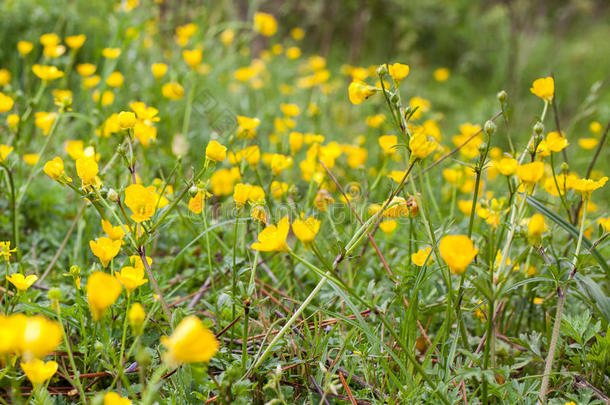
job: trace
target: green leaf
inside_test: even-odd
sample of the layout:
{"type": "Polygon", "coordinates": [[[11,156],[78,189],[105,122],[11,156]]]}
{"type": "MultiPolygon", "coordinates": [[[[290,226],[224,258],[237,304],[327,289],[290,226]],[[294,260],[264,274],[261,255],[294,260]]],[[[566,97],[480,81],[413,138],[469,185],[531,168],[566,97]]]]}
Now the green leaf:
{"type": "Polygon", "coordinates": [[[596,304],[596,309],[605,317],[607,322],[610,322],[610,297],[607,296],[601,288],[594,280],[587,276],[578,273],[574,276],[576,280],[579,284],[586,292],[588,296],[591,300],[593,304],[596,304]]]}

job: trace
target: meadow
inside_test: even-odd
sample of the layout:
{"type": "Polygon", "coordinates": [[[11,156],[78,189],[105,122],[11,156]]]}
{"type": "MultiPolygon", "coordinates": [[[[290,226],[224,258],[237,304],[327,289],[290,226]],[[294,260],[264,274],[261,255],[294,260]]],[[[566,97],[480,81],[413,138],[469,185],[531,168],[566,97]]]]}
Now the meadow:
{"type": "Polygon", "coordinates": [[[610,229],[607,140],[610,129],[609,58],[605,55],[610,7],[597,1],[566,1],[544,6],[524,1],[507,2],[416,0],[407,5],[397,0],[298,3],[290,1],[223,2],[152,0],[6,0],[0,6],[0,257],[5,273],[0,284],[0,404],[536,404],[577,405],[610,403],[610,229]]]}

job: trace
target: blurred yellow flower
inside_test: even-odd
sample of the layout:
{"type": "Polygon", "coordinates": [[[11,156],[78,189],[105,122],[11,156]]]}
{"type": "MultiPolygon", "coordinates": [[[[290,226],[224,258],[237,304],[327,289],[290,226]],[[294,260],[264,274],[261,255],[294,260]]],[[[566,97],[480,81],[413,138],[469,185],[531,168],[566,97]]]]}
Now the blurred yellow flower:
{"type": "Polygon", "coordinates": [[[416,159],[424,159],[428,156],[437,148],[438,144],[435,140],[429,140],[426,134],[421,132],[412,135],[409,141],[409,147],[411,150],[411,161],[414,161],[416,159]]]}
{"type": "Polygon", "coordinates": [[[39,279],[36,275],[29,275],[26,277],[20,273],[15,273],[10,276],[7,276],[6,279],[19,291],[25,291],[39,279]]]}
{"type": "Polygon", "coordinates": [[[263,35],[268,37],[272,36],[276,33],[278,24],[275,18],[271,14],[260,12],[256,12],[254,16],[254,29],[263,35]]]}
{"type": "Polygon", "coordinates": [[[5,162],[8,156],[14,149],[13,147],[8,145],[3,144],[1,145],[0,146],[0,162],[5,162]]]}
{"type": "Polygon", "coordinates": [[[67,36],[65,39],[66,44],[72,49],[76,50],[82,47],[86,39],[86,37],[83,33],[79,35],[67,36]]]}
{"type": "Polygon", "coordinates": [[[43,383],[51,378],[57,371],[58,367],[58,363],[54,361],[45,362],[39,359],[34,359],[28,362],[20,362],[20,365],[26,376],[34,386],[43,383]]]}
{"type": "Polygon", "coordinates": [[[219,343],[214,334],[207,328],[203,324],[200,319],[195,316],[188,316],[181,321],[170,337],[165,336],[161,338],[161,343],[167,350],[163,357],[164,361],[171,367],[175,367],[181,364],[196,362],[207,362],[216,354],[219,349],[219,343]]]}
{"type": "Polygon", "coordinates": [[[179,83],[175,82],[171,82],[163,85],[162,88],[162,95],[166,98],[172,100],[176,100],[180,99],[184,97],[184,89],[179,83]]]}
{"type": "Polygon", "coordinates": [[[385,234],[389,234],[393,232],[396,228],[398,224],[396,220],[389,219],[391,220],[384,220],[379,223],[379,227],[385,234]]]}
{"type": "Polygon", "coordinates": [[[290,227],[289,218],[286,216],[279,221],[277,225],[269,225],[260,232],[258,236],[258,242],[253,243],[251,247],[252,249],[266,252],[273,251],[288,251],[290,247],[286,244],[286,240],[290,227]]]}
{"type": "Polygon", "coordinates": [[[431,249],[430,247],[426,247],[425,249],[421,249],[411,255],[411,262],[418,266],[422,266],[426,263],[426,259],[430,256],[429,262],[433,261],[430,255],[431,249]]]}
{"type": "Polygon", "coordinates": [[[398,86],[402,80],[407,77],[410,71],[409,65],[399,63],[395,63],[388,66],[389,68],[388,70],[390,75],[396,83],[398,86]]]}
{"type": "Polygon", "coordinates": [[[131,184],[125,190],[125,204],[132,212],[131,219],[139,223],[147,220],[151,218],[155,211],[156,204],[159,196],[156,194],[154,186],[145,187],[139,184],[131,184]]]}
{"type": "Polygon", "coordinates": [[[433,72],[434,79],[438,82],[443,82],[447,81],[450,76],[450,70],[447,68],[442,67],[437,69],[433,72]]]}
{"type": "Polygon", "coordinates": [[[95,65],[90,63],[84,63],[82,64],[78,64],[76,67],[77,73],[83,77],[88,77],[94,74],[96,70],[97,69],[95,65]]]}
{"type": "Polygon", "coordinates": [[[94,241],[90,241],[89,244],[92,251],[95,256],[99,258],[104,268],[106,268],[111,260],[119,253],[122,244],[120,240],[113,240],[108,237],[101,237],[94,241]]]}
{"type": "Polygon", "coordinates": [[[192,212],[196,214],[200,214],[205,206],[206,194],[204,191],[199,190],[196,194],[196,195],[190,198],[188,204],[188,209],[192,212]]]}
{"type": "Polygon", "coordinates": [[[19,41],[17,44],[17,48],[19,53],[23,56],[27,55],[28,54],[32,51],[33,47],[33,43],[32,43],[28,41],[19,41]]]}
{"type": "Polygon", "coordinates": [[[102,51],[102,55],[104,58],[111,59],[115,59],[119,57],[122,51],[118,48],[104,48],[102,51]]]}
{"type": "Polygon", "coordinates": [[[185,61],[192,69],[196,69],[199,64],[201,63],[202,57],[202,50],[200,49],[195,49],[193,50],[183,50],[182,54],[185,61]]]}
{"type": "Polygon", "coordinates": [[[29,154],[24,154],[23,157],[24,162],[30,166],[34,166],[37,162],[38,163],[40,155],[35,153],[27,153],[29,154]]]}
{"type": "Polygon", "coordinates": [[[106,79],[106,83],[108,86],[116,88],[121,87],[124,81],[124,77],[121,72],[115,71],[110,74],[106,79]]]}
{"type": "Polygon", "coordinates": [[[216,162],[220,162],[225,161],[227,148],[215,140],[211,140],[208,144],[206,148],[206,158],[212,161],[216,162]]]}
{"type": "Polygon", "coordinates": [[[305,244],[312,242],[319,231],[321,223],[321,221],[312,216],[311,216],[304,220],[296,218],[294,222],[293,221],[292,228],[295,235],[299,240],[305,244]]]}
{"type": "Polygon", "coordinates": [[[527,164],[519,165],[517,168],[517,174],[522,181],[530,185],[537,183],[542,177],[544,173],[544,162],[533,162],[527,164]]]}
{"type": "Polygon", "coordinates": [[[554,96],[554,81],[552,77],[548,77],[544,78],[539,78],[534,81],[530,90],[533,94],[546,101],[551,103],[554,96]]]}
{"type": "Polygon", "coordinates": [[[363,82],[359,80],[353,80],[349,86],[348,91],[349,100],[350,100],[352,104],[356,105],[361,103],[379,91],[376,87],[370,86],[363,82]]]}
{"type": "Polygon", "coordinates": [[[45,163],[43,170],[49,177],[55,180],[59,180],[60,176],[64,175],[64,165],[63,161],[60,157],[56,157],[51,160],[45,163]]]}
{"type": "Polygon", "coordinates": [[[379,137],[378,142],[381,148],[384,153],[390,155],[394,154],[397,150],[396,147],[398,143],[398,139],[396,135],[384,135],[379,137]]]}
{"type": "Polygon", "coordinates": [[[151,66],[151,70],[153,74],[154,77],[158,80],[162,78],[166,73],[168,69],[168,68],[167,64],[163,63],[153,63],[151,66]]]}
{"type": "Polygon", "coordinates": [[[11,110],[14,104],[14,100],[9,96],[5,95],[4,93],[0,92],[0,113],[3,113],[8,111],[11,110]]]}
{"type": "Polygon", "coordinates": [[[125,129],[134,128],[137,120],[136,119],[136,114],[132,112],[126,111],[121,111],[118,116],[118,122],[121,129],[125,129]]]}
{"type": "Polygon", "coordinates": [[[132,293],[136,288],[144,284],[148,281],[144,276],[144,267],[138,267],[126,266],[121,269],[120,273],[115,271],[115,276],[128,292],[128,295],[132,293]]]}
{"type": "Polygon", "coordinates": [[[541,235],[546,232],[548,228],[543,215],[539,214],[535,214],[528,220],[528,236],[529,240],[532,245],[536,245],[540,243],[541,235]]]}
{"type": "Polygon", "coordinates": [[[582,149],[587,150],[591,150],[595,148],[598,145],[599,141],[597,138],[581,138],[578,140],[578,144],[582,149]]]}
{"type": "Polygon", "coordinates": [[[82,157],[76,160],[76,168],[78,177],[82,180],[83,186],[88,186],[94,184],[96,180],[96,177],[99,171],[99,167],[97,163],[93,157],[82,157]]]}
{"type": "Polygon", "coordinates": [[[604,176],[598,180],[594,180],[586,178],[568,177],[567,187],[572,189],[582,194],[583,198],[588,198],[591,196],[592,192],[602,187],[607,183],[608,177],[604,176]]]}
{"type": "Polygon", "coordinates": [[[518,162],[515,158],[505,157],[501,159],[493,162],[494,167],[499,171],[502,175],[507,176],[513,175],[516,171],[518,166],[518,162]]]}
{"type": "Polygon", "coordinates": [[[42,130],[44,135],[48,135],[54,123],[57,116],[57,113],[44,112],[36,112],[34,116],[35,120],[35,125],[42,130]]]}
{"type": "Polygon", "coordinates": [[[131,306],[128,312],[128,319],[133,332],[137,336],[141,335],[142,331],[142,326],[146,318],[146,314],[141,304],[136,303],[131,306]]]}
{"type": "Polygon", "coordinates": [[[16,321],[13,325],[15,329],[11,332],[17,336],[17,353],[22,355],[25,362],[29,361],[35,358],[43,358],[58,347],[62,338],[61,326],[56,322],[48,319],[40,315],[35,315],[27,318],[21,314],[16,314],[16,321]]]}
{"type": "Polygon", "coordinates": [[[121,285],[117,279],[109,274],[102,272],[95,272],[90,275],[86,286],[87,294],[87,298],[94,322],[100,320],[103,316],[106,309],[112,305],[118,298],[122,289],[121,285]]]}
{"type": "Polygon", "coordinates": [[[64,73],[54,66],[51,66],[35,64],[32,68],[33,73],[40,79],[45,82],[49,82],[55,80],[64,76],[64,73]]]}
{"type": "Polygon", "coordinates": [[[470,238],[465,235],[447,235],[442,238],[439,245],[439,249],[441,256],[448,266],[453,274],[462,274],[478,253],[478,249],[474,247],[474,245],[470,238]]]}
{"type": "Polygon", "coordinates": [[[131,405],[132,401],[127,398],[122,397],[118,394],[114,392],[109,392],[104,395],[103,401],[103,405],[131,405]]]}

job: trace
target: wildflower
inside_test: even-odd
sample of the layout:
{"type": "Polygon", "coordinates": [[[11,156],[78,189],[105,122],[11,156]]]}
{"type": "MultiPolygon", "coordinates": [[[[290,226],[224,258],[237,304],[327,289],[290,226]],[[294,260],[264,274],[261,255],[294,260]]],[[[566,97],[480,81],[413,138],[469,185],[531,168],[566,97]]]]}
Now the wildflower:
{"type": "Polygon", "coordinates": [[[608,218],[602,218],[598,219],[598,223],[602,228],[605,232],[610,232],[610,217],[606,217],[608,218]]]}
{"type": "Polygon", "coordinates": [[[138,223],[145,221],[151,218],[155,211],[156,204],[158,199],[154,186],[145,187],[139,184],[132,184],[125,189],[125,204],[129,207],[132,212],[131,219],[138,223]]]}
{"type": "Polygon", "coordinates": [[[88,63],[84,63],[82,64],[78,64],[76,67],[77,73],[83,77],[88,77],[94,74],[96,70],[96,66],[94,64],[88,63]]]}
{"type": "Polygon", "coordinates": [[[409,65],[399,63],[395,63],[387,67],[389,67],[388,71],[390,75],[393,79],[397,86],[398,86],[403,79],[407,77],[410,71],[409,65]]]}
{"type": "Polygon", "coordinates": [[[426,134],[420,132],[416,134],[412,135],[409,141],[409,147],[411,150],[411,160],[413,161],[416,159],[424,159],[432,153],[436,148],[439,144],[434,140],[429,140],[426,134]]]}
{"type": "Polygon", "coordinates": [[[5,162],[8,156],[14,149],[13,147],[8,145],[3,144],[1,145],[0,146],[0,162],[5,162]]]}
{"type": "Polygon", "coordinates": [[[177,100],[183,98],[184,94],[184,89],[179,83],[175,82],[171,82],[163,85],[162,88],[162,95],[166,98],[173,100],[177,100]]]}
{"type": "Polygon", "coordinates": [[[195,196],[191,197],[188,203],[188,209],[194,213],[197,214],[201,213],[203,209],[205,206],[206,192],[204,191],[199,190],[196,194],[195,196]]]}
{"type": "Polygon", "coordinates": [[[590,198],[592,192],[602,187],[607,183],[608,177],[605,176],[596,181],[591,179],[585,178],[568,178],[568,182],[567,186],[572,189],[578,192],[582,195],[584,199],[590,198]]]}
{"type": "Polygon", "coordinates": [[[54,66],[51,66],[35,64],[32,68],[33,73],[40,79],[44,82],[50,82],[64,76],[64,73],[54,66]]]}
{"type": "Polygon", "coordinates": [[[202,50],[200,49],[195,49],[193,50],[183,50],[182,54],[185,61],[192,69],[196,69],[197,67],[200,63],[202,59],[202,50]]]}
{"type": "Polygon", "coordinates": [[[220,40],[223,44],[223,45],[227,47],[231,45],[235,37],[235,31],[231,29],[227,29],[222,32],[220,36],[220,40]]]}
{"type": "Polygon", "coordinates": [[[30,42],[26,41],[19,41],[17,44],[17,48],[22,57],[28,54],[32,51],[34,45],[30,42]]]}
{"type": "Polygon", "coordinates": [[[56,118],[56,113],[42,112],[35,112],[35,123],[36,127],[40,128],[45,136],[49,134],[51,129],[52,128],[56,118]]]}
{"type": "Polygon", "coordinates": [[[76,50],[82,47],[86,39],[86,37],[83,33],[79,35],[67,36],[65,39],[66,44],[72,49],[76,50]]]}
{"type": "Polygon", "coordinates": [[[292,227],[293,231],[295,235],[302,243],[307,244],[312,242],[319,231],[321,223],[321,221],[311,216],[304,220],[297,219],[293,222],[292,227]]]}
{"type": "Polygon", "coordinates": [[[20,365],[26,376],[34,386],[43,383],[51,378],[56,372],[58,368],[58,363],[54,361],[45,362],[39,359],[34,359],[28,362],[20,362],[20,365]]]}
{"type": "Polygon", "coordinates": [[[387,204],[387,208],[385,209],[384,216],[388,218],[396,218],[400,216],[404,216],[408,217],[410,212],[409,211],[408,202],[402,197],[394,196],[392,200],[387,204]]]}
{"type": "Polygon", "coordinates": [[[120,273],[115,271],[115,276],[128,292],[128,296],[132,292],[138,287],[146,283],[148,280],[144,278],[144,267],[138,267],[126,266],[122,268],[120,273]]]}
{"type": "Polygon", "coordinates": [[[389,234],[393,232],[396,228],[398,224],[397,221],[393,220],[384,220],[379,223],[379,227],[385,234],[389,234]]]}
{"type": "Polygon", "coordinates": [[[101,79],[99,75],[95,75],[88,77],[83,80],[83,87],[88,89],[97,86],[101,79]]]}
{"type": "Polygon", "coordinates": [[[17,251],[17,247],[12,249],[10,247],[11,242],[9,241],[0,241],[0,257],[4,257],[5,261],[9,261],[12,253],[17,251]]]}
{"type": "Polygon", "coordinates": [[[286,244],[286,240],[290,227],[289,220],[287,216],[279,221],[277,227],[274,225],[270,225],[263,229],[258,236],[258,242],[253,243],[251,247],[252,249],[266,252],[273,251],[288,251],[290,247],[286,244]]]}
{"type": "Polygon", "coordinates": [[[111,59],[115,59],[119,57],[122,51],[118,48],[104,48],[102,51],[102,55],[104,58],[111,59]]]}
{"type": "Polygon", "coordinates": [[[290,34],[294,40],[298,41],[303,39],[305,35],[305,31],[301,28],[300,27],[296,27],[292,29],[291,28],[290,34]]]}
{"type": "Polygon", "coordinates": [[[544,303],[544,299],[539,297],[535,297],[533,300],[533,304],[536,305],[540,305],[544,303]]]}
{"type": "Polygon", "coordinates": [[[430,255],[431,249],[432,248],[428,247],[424,249],[421,249],[411,255],[411,261],[416,265],[421,267],[422,266],[426,263],[426,258],[427,260],[430,255]]]}
{"type": "Polygon", "coordinates": [[[18,115],[16,114],[8,114],[6,120],[9,127],[11,131],[16,131],[18,125],[20,121],[20,119],[18,115]]]}
{"type": "Polygon", "coordinates": [[[271,183],[270,187],[270,191],[274,199],[278,200],[288,191],[288,187],[289,187],[287,183],[281,182],[275,180],[271,183]]]}
{"type": "Polygon", "coordinates": [[[256,129],[260,123],[260,119],[256,118],[251,118],[243,116],[237,116],[238,127],[236,132],[236,136],[241,139],[243,138],[250,139],[254,138],[256,134],[256,129]]]}
{"type": "Polygon", "coordinates": [[[103,405],[131,405],[132,401],[127,398],[122,397],[118,394],[114,392],[109,392],[104,395],[103,401],[103,405]]]}
{"type": "Polygon", "coordinates": [[[64,109],[70,109],[68,108],[72,103],[72,92],[69,90],[62,90],[56,89],[52,91],[52,93],[54,97],[54,104],[64,109]]]}
{"type": "Polygon", "coordinates": [[[56,157],[51,160],[45,163],[43,170],[49,177],[55,180],[62,181],[67,181],[71,183],[72,179],[66,176],[64,170],[64,165],[63,161],[60,157],[56,157]]]}
{"type": "Polygon", "coordinates": [[[221,162],[225,160],[226,156],[226,152],[227,148],[215,140],[211,140],[208,144],[206,148],[206,158],[212,161],[217,162],[221,162]]]}
{"type": "Polygon", "coordinates": [[[548,228],[545,222],[543,215],[539,214],[535,214],[528,220],[528,236],[529,240],[532,245],[536,245],[540,243],[541,235],[546,232],[548,228]]]}
{"type": "Polygon", "coordinates": [[[502,175],[509,176],[515,173],[518,166],[518,162],[515,158],[505,157],[499,160],[493,162],[494,166],[502,175]]]}
{"type": "Polygon", "coordinates": [[[165,336],[161,338],[161,344],[166,347],[167,351],[164,355],[164,361],[171,366],[175,367],[181,364],[195,362],[207,362],[215,355],[219,348],[219,342],[211,331],[203,325],[200,319],[195,316],[188,316],[181,321],[170,337],[165,336]]]}
{"type": "Polygon", "coordinates": [[[437,69],[433,72],[434,79],[438,82],[444,82],[449,79],[450,74],[450,70],[447,68],[442,67],[437,69]]]}
{"type": "MultiPolygon", "coordinates": [[[[60,324],[50,320],[40,315],[35,315],[21,320],[16,323],[17,326],[13,332],[17,335],[17,350],[23,357],[26,362],[36,358],[43,358],[58,347],[62,338],[62,332],[60,324]]],[[[17,316],[22,318],[24,315],[18,314],[17,316]]]]}
{"type": "Polygon", "coordinates": [[[116,88],[121,87],[124,81],[124,76],[119,72],[112,72],[106,79],[106,84],[111,87],[115,87],[116,88]]]}
{"type": "Polygon", "coordinates": [[[378,142],[384,153],[390,155],[394,154],[396,151],[396,147],[398,143],[398,139],[397,136],[393,135],[384,135],[379,137],[378,142]]]}
{"type": "Polygon", "coordinates": [[[104,231],[108,236],[110,239],[114,241],[123,239],[125,235],[125,232],[121,226],[113,227],[111,223],[109,221],[102,219],[101,223],[104,231]]]}
{"type": "Polygon", "coordinates": [[[474,247],[473,242],[466,235],[447,235],[442,238],[439,245],[439,249],[441,256],[448,266],[453,274],[462,274],[478,253],[478,249],[474,247]]]}
{"type": "Polygon", "coordinates": [[[253,186],[246,184],[239,183],[235,185],[233,193],[233,198],[236,204],[237,208],[240,208],[244,206],[248,199],[251,187],[253,186]]]}
{"type": "Polygon", "coordinates": [[[5,95],[4,93],[0,92],[0,113],[3,113],[11,110],[14,104],[14,100],[9,96],[5,95]]]}
{"type": "Polygon", "coordinates": [[[39,279],[36,275],[30,275],[26,277],[20,273],[15,273],[10,276],[5,278],[19,291],[25,291],[39,279]]]}
{"type": "Polygon", "coordinates": [[[256,145],[253,145],[249,146],[243,150],[243,155],[245,159],[250,165],[255,166],[257,165],[260,159],[261,155],[259,147],[256,145]]]}
{"type": "Polygon", "coordinates": [[[423,98],[415,96],[410,99],[409,104],[413,111],[410,119],[417,120],[421,117],[423,113],[429,111],[430,107],[430,102],[423,98]]]}
{"type": "Polygon", "coordinates": [[[597,138],[581,138],[578,140],[578,144],[582,149],[587,150],[591,150],[595,148],[598,145],[599,141],[597,138]]]}
{"type": "Polygon", "coordinates": [[[141,304],[135,302],[131,307],[128,312],[128,319],[131,327],[134,334],[138,336],[142,334],[142,327],[144,322],[146,318],[146,314],[141,304]]]}
{"type": "Polygon", "coordinates": [[[151,70],[153,74],[154,77],[158,80],[162,78],[166,73],[168,69],[168,68],[167,64],[163,63],[153,63],[151,66],[151,70]]]}
{"type": "Polygon", "coordinates": [[[371,96],[378,92],[379,89],[369,85],[359,80],[355,80],[349,85],[348,92],[349,98],[352,103],[356,105],[361,103],[371,96]]]}
{"type": "Polygon", "coordinates": [[[540,162],[533,162],[523,165],[519,165],[516,170],[518,175],[522,182],[532,185],[538,182],[542,177],[544,173],[544,163],[540,162]]]}
{"type": "Polygon", "coordinates": [[[332,197],[328,191],[324,189],[320,189],[317,193],[314,199],[314,207],[320,211],[325,212],[327,209],[329,204],[331,204],[335,202],[334,198],[332,197]]]}
{"type": "Polygon", "coordinates": [[[545,140],[546,145],[548,149],[552,152],[558,152],[562,150],[569,145],[567,140],[561,133],[554,131],[548,134],[545,140]]]}
{"type": "Polygon", "coordinates": [[[118,116],[118,120],[120,128],[123,129],[134,128],[134,127],[136,123],[136,114],[132,112],[125,111],[121,111],[118,116]]]}
{"type": "Polygon", "coordinates": [[[97,175],[99,171],[98,165],[93,157],[82,157],[76,160],[76,168],[78,177],[82,180],[83,186],[86,186],[94,184],[97,175]]]}
{"type": "Polygon", "coordinates": [[[277,24],[278,26],[276,19],[272,15],[267,13],[257,12],[254,16],[254,29],[258,32],[265,36],[270,37],[276,33],[277,29],[277,24]]]}
{"type": "Polygon", "coordinates": [[[551,103],[554,96],[554,81],[552,77],[548,77],[544,78],[539,78],[534,81],[530,90],[533,94],[547,102],[551,103]]]}
{"type": "Polygon", "coordinates": [[[292,60],[297,59],[301,56],[302,53],[300,48],[296,46],[293,46],[286,49],[286,56],[287,58],[292,60]]]}
{"type": "Polygon", "coordinates": [[[288,117],[294,117],[299,115],[300,111],[299,107],[295,104],[282,104],[281,103],[280,108],[283,114],[288,117]]]}
{"type": "Polygon", "coordinates": [[[122,244],[120,240],[113,240],[107,237],[101,237],[94,241],[90,241],[89,244],[92,251],[95,256],[99,258],[104,268],[106,268],[111,260],[117,255],[120,249],[122,244]]]}
{"type": "Polygon", "coordinates": [[[94,322],[100,320],[107,308],[111,306],[118,298],[122,289],[121,285],[117,279],[107,273],[101,272],[94,272],[88,279],[86,288],[87,290],[87,298],[94,322]]]}

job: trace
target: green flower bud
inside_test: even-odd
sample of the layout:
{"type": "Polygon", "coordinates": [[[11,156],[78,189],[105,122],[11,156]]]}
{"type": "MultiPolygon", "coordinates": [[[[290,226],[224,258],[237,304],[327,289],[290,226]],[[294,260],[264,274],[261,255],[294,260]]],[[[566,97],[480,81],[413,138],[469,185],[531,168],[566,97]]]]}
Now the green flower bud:
{"type": "Polygon", "coordinates": [[[115,202],[115,203],[119,201],[119,195],[117,191],[111,188],[110,188],[107,193],[108,200],[112,201],[110,202],[115,202]]]}
{"type": "Polygon", "coordinates": [[[490,121],[487,121],[484,126],[484,130],[486,133],[486,134],[490,136],[494,134],[497,128],[494,122],[490,121]]]}
{"type": "Polygon", "coordinates": [[[534,132],[538,135],[540,135],[544,130],[544,126],[541,122],[537,122],[534,126],[534,132]]]}
{"type": "Polygon", "coordinates": [[[507,94],[505,90],[503,90],[497,93],[497,97],[498,101],[502,103],[506,101],[507,97],[507,94]]]}

